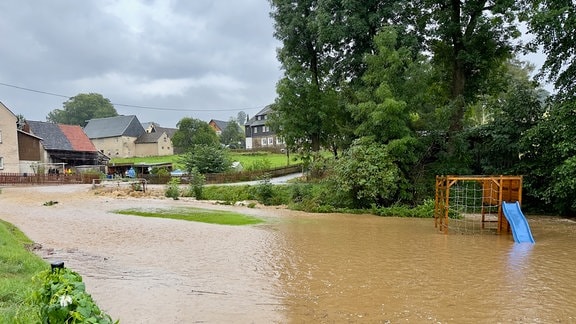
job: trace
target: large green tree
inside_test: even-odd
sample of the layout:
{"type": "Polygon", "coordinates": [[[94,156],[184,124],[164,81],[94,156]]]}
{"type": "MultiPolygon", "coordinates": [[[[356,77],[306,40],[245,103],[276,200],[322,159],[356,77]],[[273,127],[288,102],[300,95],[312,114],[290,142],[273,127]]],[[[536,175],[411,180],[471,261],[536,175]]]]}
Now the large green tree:
{"type": "Polygon", "coordinates": [[[214,130],[210,127],[208,123],[201,120],[189,117],[184,117],[177,124],[177,130],[172,139],[173,145],[178,152],[186,152],[192,150],[196,145],[215,146],[220,146],[218,136],[214,130]]]}
{"type": "Polygon", "coordinates": [[[299,1],[283,0],[271,0],[272,8],[271,16],[275,19],[275,35],[284,45],[278,50],[278,57],[284,69],[284,77],[277,85],[278,97],[274,106],[275,114],[274,127],[285,138],[287,145],[317,151],[322,147],[329,147],[334,150],[350,143],[353,126],[349,124],[350,118],[345,105],[352,90],[365,69],[363,56],[373,50],[372,38],[383,25],[391,20],[394,4],[400,1],[320,0],[303,0],[299,1]]]}
{"type": "Polygon", "coordinates": [[[531,6],[529,11],[523,16],[528,22],[529,31],[535,36],[533,41],[529,44],[532,50],[541,49],[546,56],[540,75],[546,76],[546,80],[554,84],[559,94],[565,97],[572,97],[576,95],[576,9],[574,1],[564,0],[534,0],[528,2],[531,6]]]}
{"type": "Polygon", "coordinates": [[[521,157],[530,149],[521,144],[521,137],[543,120],[546,108],[541,96],[541,90],[530,78],[532,68],[514,60],[502,65],[501,70],[492,76],[494,84],[500,91],[484,98],[474,109],[482,112],[477,112],[473,119],[476,125],[470,127],[467,133],[468,140],[472,147],[473,157],[473,169],[476,174],[526,174],[526,178],[529,182],[531,175],[525,172],[521,157]]]}
{"type": "Polygon", "coordinates": [[[63,103],[63,109],[56,109],[52,111],[47,115],[46,120],[50,122],[64,124],[85,126],[90,119],[110,117],[118,116],[118,113],[108,98],[104,98],[101,94],[93,93],[88,94],[79,94],[71,98],[63,103]]]}
{"type": "Polygon", "coordinates": [[[408,3],[412,10],[406,10],[415,16],[413,20],[418,22],[419,32],[425,36],[427,48],[433,55],[433,62],[443,73],[445,82],[449,92],[448,130],[452,133],[459,133],[464,127],[465,115],[470,105],[486,90],[486,81],[493,70],[498,68],[503,62],[512,57],[515,50],[513,42],[522,35],[518,30],[516,20],[518,13],[522,8],[516,0],[468,0],[464,1],[456,0],[417,0],[408,3]]]}
{"type": "Polygon", "coordinates": [[[526,132],[522,138],[521,144],[525,151],[521,159],[523,170],[526,175],[525,185],[527,194],[548,208],[560,213],[574,215],[576,211],[576,168],[576,126],[576,113],[576,100],[566,100],[559,102],[553,102],[542,121],[526,132]]]}

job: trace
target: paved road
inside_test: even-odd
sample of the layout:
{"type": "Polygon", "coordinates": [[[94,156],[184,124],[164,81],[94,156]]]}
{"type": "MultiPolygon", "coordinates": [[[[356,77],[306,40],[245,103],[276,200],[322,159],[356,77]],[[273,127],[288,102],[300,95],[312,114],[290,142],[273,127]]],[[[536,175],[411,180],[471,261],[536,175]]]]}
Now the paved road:
{"type": "MultiPolygon", "coordinates": [[[[269,179],[272,184],[286,184],[289,180],[301,177],[303,176],[303,172],[298,172],[300,173],[296,173],[279,177],[269,179]]],[[[256,185],[260,183],[260,182],[261,181],[258,180],[254,181],[250,181],[233,183],[217,184],[213,184],[216,185],[256,185]]]]}

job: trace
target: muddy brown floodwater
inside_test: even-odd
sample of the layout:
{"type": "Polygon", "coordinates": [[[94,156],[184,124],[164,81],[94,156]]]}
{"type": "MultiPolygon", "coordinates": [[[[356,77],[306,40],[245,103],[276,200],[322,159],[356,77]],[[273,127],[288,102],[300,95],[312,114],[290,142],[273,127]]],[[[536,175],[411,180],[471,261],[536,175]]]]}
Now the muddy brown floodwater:
{"type": "Polygon", "coordinates": [[[308,214],[272,208],[251,208],[220,206],[204,202],[148,198],[97,196],[85,185],[54,187],[3,188],[0,198],[0,218],[13,223],[43,247],[39,252],[47,261],[60,260],[83,276],[88,291],[105,311],[123,323],[496,323],[576,323],[576,223],[567,219],[527,216],[537,244],[515,244],[510,235],[445,235],[438,233],[430,219],[383,218],[368,215],[308,214]],[[264,218],[266,223],[254,226],[232,227],[181,221],[116,215],[110,211],[127,208],[163,208],[172,206],[189,206],[238,211],[264,218]],[[48,200],[59,201],[55,206],[42,206],[48,200]]]}

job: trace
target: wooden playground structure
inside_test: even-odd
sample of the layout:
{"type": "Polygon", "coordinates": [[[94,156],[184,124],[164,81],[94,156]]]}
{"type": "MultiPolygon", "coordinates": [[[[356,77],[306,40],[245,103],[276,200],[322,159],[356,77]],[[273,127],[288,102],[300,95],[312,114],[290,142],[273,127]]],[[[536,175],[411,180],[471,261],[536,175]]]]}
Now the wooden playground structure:
{"type": "Polygon", "coordinates": [[[458,215],[462,218],[466,218],[470,214],[478,215],[481,221],[480,228],[484,229],[487,223],[497,222],[496,232],[499,234],[506,233],[510,231],[509,223],[503,214],[502,205],[503,202],[519,202],[521,205],[522,193],[522,176],[453,176],[436,176],[436,186],[434,219],[435,227],[446,234],[448,233],[450,222],[456,220],[449,217],[452,215],[458,215]]]}

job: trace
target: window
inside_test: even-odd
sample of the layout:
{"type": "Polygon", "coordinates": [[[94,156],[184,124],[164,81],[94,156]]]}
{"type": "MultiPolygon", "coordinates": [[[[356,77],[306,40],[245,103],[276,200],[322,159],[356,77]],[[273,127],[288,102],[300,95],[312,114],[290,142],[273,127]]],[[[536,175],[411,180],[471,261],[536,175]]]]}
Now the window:
{"type": "Polygon", "coordinates": [[[267,126],[264,126],[264,132],[269,132],[270,130],[271,129],[267,126]]]}
{"type": "Polygon", "coordinates": [[[3,157],[0,157],[0,170],[4,169],[4,161],[3,157]]]}
{"type": "Polygon", "coordinates": [[[267,144],[267,139],[266,138],[262,138],[261,141],[262,146],[266,146],[267,144]]]}
{"type": "Polygon", "coordinates": [[[277,137],[276,140],[276,144],[284,144],[284,142],[282,138],[281,137],[277,137]]]}
{"type": "Polygon", "coordinates": [[[274,141],[273,142],[273,137],[269,137],[268,140],[268,145],[273,145],[274,141]]]}
{"type": "Polygon", "coordinates": [[[253,134],[259,133],[258,132],[258,127],[253,127],[253,134]]]}

